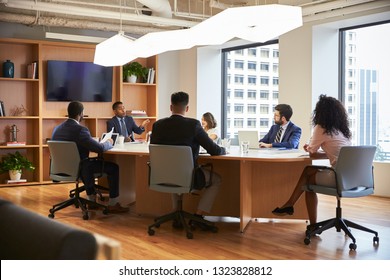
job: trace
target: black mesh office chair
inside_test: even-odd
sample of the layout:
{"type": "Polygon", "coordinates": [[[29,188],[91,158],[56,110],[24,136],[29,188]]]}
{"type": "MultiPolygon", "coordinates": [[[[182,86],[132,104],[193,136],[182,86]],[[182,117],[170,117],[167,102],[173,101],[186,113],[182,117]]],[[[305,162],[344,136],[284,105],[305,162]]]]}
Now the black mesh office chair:
{"type": "Polygon", "coordinates": [[[103,214],[108,214],[108,207],[90,200],[80,197],[80,193],[85,189],[79,187],[80,177],[80,169],[82,161],[80,159],[79,153],[75,142],[67,141],[48,141],[48,144],[50,152],[50,178],[56,182],[73,182],[77,185],[71,198],[55,205],[49,210],[50,214],[48,215],[50,218],[54,218],[56,212],[73,204],[76,208],[81,208],[83,215],[83,219],[85,220],[89,219],[87,207],[99,208],[103,208],[103,214]]]}
{"type": "Polygon", "coordinates": [[[189,213],[183,210],[183,194],[191,193],[194,183],[195,172],[191,147],[187,146],[180,146],[162,145],[150,144],[149,147],[150,154],[149,171],[149,188],[156,191],[168,193],[177,194],[178,198],[176,210],[160,217],[155,218],[154,223],[148,227],[148,235],[155,235],[154,227],[157,228],[162,224],[169,221],[177,221],[185,228],[187,238],[192,240],[193,236],[191,227],[186,221],[186,219],[198,222],[209,226],[213,232],[217,232],[218,228],[214,226],[214,224],[199,217],[189,213]]]}
{"type": "Polygon", "coordinates": [[[319,234],[328,229],[335,227],[338,233],[343,230],[352,240],[349,246],[350,250],[356,250],[357,246],[355,237],[351,233],[350,228],[353,228],[375,234],[373,241],[374,245],[379,243],[378,233],[375,231],[342,218],[341,197],[352,198],[356,198],[373,194],[374,188],[373,168],[372,164],[376,149],[376,146],[347,146],[341,148],[336,167],[334,169],[326,166],[311,166],[309,168],[328,169],[334,172],[336,180],[336,186],[308,185],[304,187],[304,191],[309,191],[326,195],[335,196],[337,200],[336,217],[308,226],[306,232],[305,244],[310,244],[310,237],[316,234],[319,234]]]}

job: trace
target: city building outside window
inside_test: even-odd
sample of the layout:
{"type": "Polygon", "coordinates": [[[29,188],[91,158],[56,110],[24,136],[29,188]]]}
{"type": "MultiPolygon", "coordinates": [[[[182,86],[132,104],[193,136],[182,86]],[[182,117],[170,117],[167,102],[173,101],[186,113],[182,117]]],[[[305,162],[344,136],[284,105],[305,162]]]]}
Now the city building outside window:
{"type": "Polygon", "coordinates": [[[341,36],[342,55],[341,58],[342,72],[341,99],[344,103],[349,115],[352,135],[352,145],[373,145],[377,147],[377,152],[375,158],[376,161],[383,161],[390,162],[390,115],[388,111],[388,107],[390,103],[390,42],[389,38],[390,30],[390,21],[346,28],[340,30],[341,36]]]}
{"type": "Polygon", "coordinates": [[[238,130],[247,129],[253,129],[258,131],[260,136],[266,134],[273,123],[273,109],[278,103],[278,83],[274,84],[275,79],[279,81],[279,46],[277,41],[273,41],[262,44],[243,46],[222,50],[224,63],[223,76],[227,77],[231,76],[234,77],[234,83],[230,84],[227,78],[224,79],[225,82],[223,86],[222,97],[224,109],[222,110],[223,114],[221,120],[221,137],[232,138],[232,144],[238,144],[237,137],[238,130]],[[237,97],[235,93],[234,99],[227,97],[229,92],[236,92],[236,90],[243,91],[243,98],[239,100],[239,103],[234,103],[237,97]],[[237,68],[237,61],[240,66],[243,61],[244,69],[237,68]],[[227,62],[231,61],[235,67],[229,68],[227,62]]]}

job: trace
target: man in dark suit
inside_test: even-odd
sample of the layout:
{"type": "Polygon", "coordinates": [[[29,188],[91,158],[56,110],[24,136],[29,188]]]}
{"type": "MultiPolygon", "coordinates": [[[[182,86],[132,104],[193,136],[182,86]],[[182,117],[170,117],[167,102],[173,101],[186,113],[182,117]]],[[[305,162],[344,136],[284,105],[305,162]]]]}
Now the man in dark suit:
{"type": "Polygon", "coordinates": [[[115,116],[111,119],[107,121],[107,132],[111,131],[112,128],[114,128],[114,132],[125,137],[124,142],[134,142],[133,132],[138,134],[142,134],[145,130],[145,126],[151,121],[147,118],[139,127],[131,116],[127,116],[126,113],[125,107],[121,101],[116,101],[112,106],[115,116]],[[126,126],[123,126],[123,121],[126,126]]]}
{"type": "MultiPolygon", "coordinates": [[[[68,114],[69,118],[64,122],[58,126],[54,128],[52,135],[52,140],[68,141],[72,141],[76,143],[80,156],[81,160],[89,158],[89,153],[94,152],[99,154],[112,148],[113,139],[108,139],[105,143],[100,143],[91,137],[90,132],[87,127],[80,125],[84,115],[83,114],[84,109],[83,104],[77,101],[71,101],[68,106],[68,114]]],[[[102,171],[107,174],[107,177],[109,185],[109,200],[108,209],[110,213],[117,213],[128,212],[129,208],[121,206],[118,200],[119,194],[119,168],[117,164],[111,162],[93,161],[84,160],[82,164],[81,169],[81,178],[85,186],[88,199],[95,201],[96,199],[96,195],[94,187],[95,179],[94,174],[102,171]]]]}
{"type": "MultiPolygon", "coordinates": [[[[213,141],[204,130],[198,120],[185,117],[185,114],[188,110],[189,97],[187,93],[183,92],[176,92],[171,95],[171,103],[170,107],[172,114],[170,117],[161,119],[154,123],[151,136],[151,144],[179,145],[190,146],[192,150],[194,162],[194,166],[197,166],[197,161],[199,154],[199,149],[201,145],[210,155],[223,155],[227,153],[224,148],[217,145],[213,141]]],[[[199,202],[197,210],[195,214],[203,217],[203,215],[210,212],[215,198],[219,190],[221,179],[219,175],[215,173],[211,174],[209,170],[203,169],[202,170],[206,181],[208,181],[211,175],[212,181],[211,185],[205,189],[199,202]]],[[[193,224],[207,230],[208,228],[200,223],[193,224]]]]}
{"type": "Polygon", "coordinates": [[[291,106],[286,104],[279,104],[275,106],[274,116],[274,120],[275,124],[271,127],[269,131],[259,142],[259,147],[270,148],[274,147],[279,148],[296,149],[298,148],[301,135],[301,128],[292,123],[290,119],[293,113],[291,106]]]}

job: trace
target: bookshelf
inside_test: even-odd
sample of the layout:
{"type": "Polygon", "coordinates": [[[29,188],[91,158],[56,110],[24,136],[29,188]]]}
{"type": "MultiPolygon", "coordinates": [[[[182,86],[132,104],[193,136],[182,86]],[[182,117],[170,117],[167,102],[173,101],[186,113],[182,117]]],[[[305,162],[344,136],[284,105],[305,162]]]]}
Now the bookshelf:
{"type": "MultiPolygon", "coordinates": [[[[49,151],[46,142],[51,136],[53,128],[66,120],[68,102],[46,102],[46,84],[47,60],[59,60],[92,62],[94,57],[95,45],[44,41],[0,38],[0,61],[4,62],[8,59],[14,63],[14,78],[2,78],[2,66],[0,72],[0,100],[4,102],[5,116],[0,116],[0,156],[18,151],[34,163],[35,171],[23,171],[22,179],[27,179],[26,183],[6,184],[8,174],[0,174],[0,187],[7,187],[19,185],[28,185],[47,184],[51,183],[49,176],[49,151]],[[6,142],[10,142],[10,129],[11,125],[16,125],[18,129],[17,139],[27,143],[22,146],[7,146],[6,142]],[[28,77],[28,66],[35,61],[37,62],[37,76],[33,79],[28,77]],[[13,109],[23,106],[27,111],[19,116],[11,116],[13,109]]],[[[106,131],[106,121],[113,116],[112,107],[113,102],[121,100],[128,110],[145,110],[149,116],[134,118],[137,124],[141,124],[148,117],[151,121],[143,135],[134,135],[138,138],[145,138],[157,117],[157,84],[140,83],[132,84],[123,81],[122,72],[122,67],[114,67],[113,76],[113,91],[112,102],[84,102],[85,114],[89,116],[84,119],[82,124],[88,127],[93,137],[100,137],[102,133],[106,131]]],[[[145,67],[156,69],[155,80],[157,82],[157,57],[136,59],[145,67]]]]}

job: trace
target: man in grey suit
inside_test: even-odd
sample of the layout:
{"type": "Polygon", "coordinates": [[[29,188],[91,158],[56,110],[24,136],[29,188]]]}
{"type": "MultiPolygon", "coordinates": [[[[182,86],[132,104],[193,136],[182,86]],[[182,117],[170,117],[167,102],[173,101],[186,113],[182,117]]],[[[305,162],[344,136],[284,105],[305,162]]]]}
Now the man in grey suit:
{"type": "Polygon", "coordinates": [[[271,127],[269,131],[263,138],[259,140],[259,146],[265,148],[279,148],[296,149],[298,148],[301,135],[301,128],[292,123],[290,119],[293,113],[291,106],[286,104],[279,104],[275,106],[274,115],[274,120],[275,124],[271,127]]]}
{"type": "Polygon", "coordinates": [[[87,196],[89,200],[96,200],[96,195],[94,187],[95,181],[94,174],[102,171],[107,174],[107,177],[109,185],[109,200],[108,209],[110,213],[117,213],[128,212],[129,208],[121,206],[118,200],[119,194],[119,168],[117,164],[106,161],[105,162],[93,160],[84,160],[89,158],[89,153],[94,152],[99,154],[112,148],[112,139],[108,139],[108,141],[101,143],[92,138],[90,132],[87,127],[80,125],[84,115],[84,109],[83,104],[77,101],[71,101],[68,106],[68,115],[69,117],[66,121],[54,128],[52,135],[52,140],[68,141],[72,141],[76,143],[80,155],[80,159],[83,160],[81,168],[81,178],[84,184],[86,190],[87,196]]]}
{"type": "Polygon", "coordinates": [[[126,113],[125,107],[121,101],[116,101],[112,106],[115,116],[111,119],[107,121],[107,132],[111,131],[113,127],[114,128],[113,132],[118,133],[120,135],[125,137],[124,142],[132,142],[135,140],[133,136],[133,132],[138,134],[142,134],[145,130],[145,126],[151,121],[148,119],[144,120],[140,126],[137,125],[134,120],[131,116],[127,116],[126,113]]]}
{"type": "MultiPolygon", "coordinates": [[[[227,153],[224,148],[217,145],[213,141],[204,130],[198,120],[185,117],[185,114],[188,110],[189,97],[187,93],[183,92],[176,92],[171,95],[171,104],[170,108],[172,113],[170,117],[158,120],[154,123],[151,136],[151,144],[179,145],[190,146],[192,150],[194,162],[194,166],[197,166],[197,161],[199,154],[199,149],[201,145],[210,155],[223,155],[227,153]]],[[[210,213],[214,200],[220,187],[221,179],[219,175],[215,173],[211,175],[210,170],[202,169],[205,181],[208,181],[211,176],[212,180],[211,186],[206,187],[200,200],[195,214],[202,217],[205,213],[210,213]]],[[[198,226],[205,230],[212,229],[200,223],[194,223],[193,225],[198,226]]]]}

